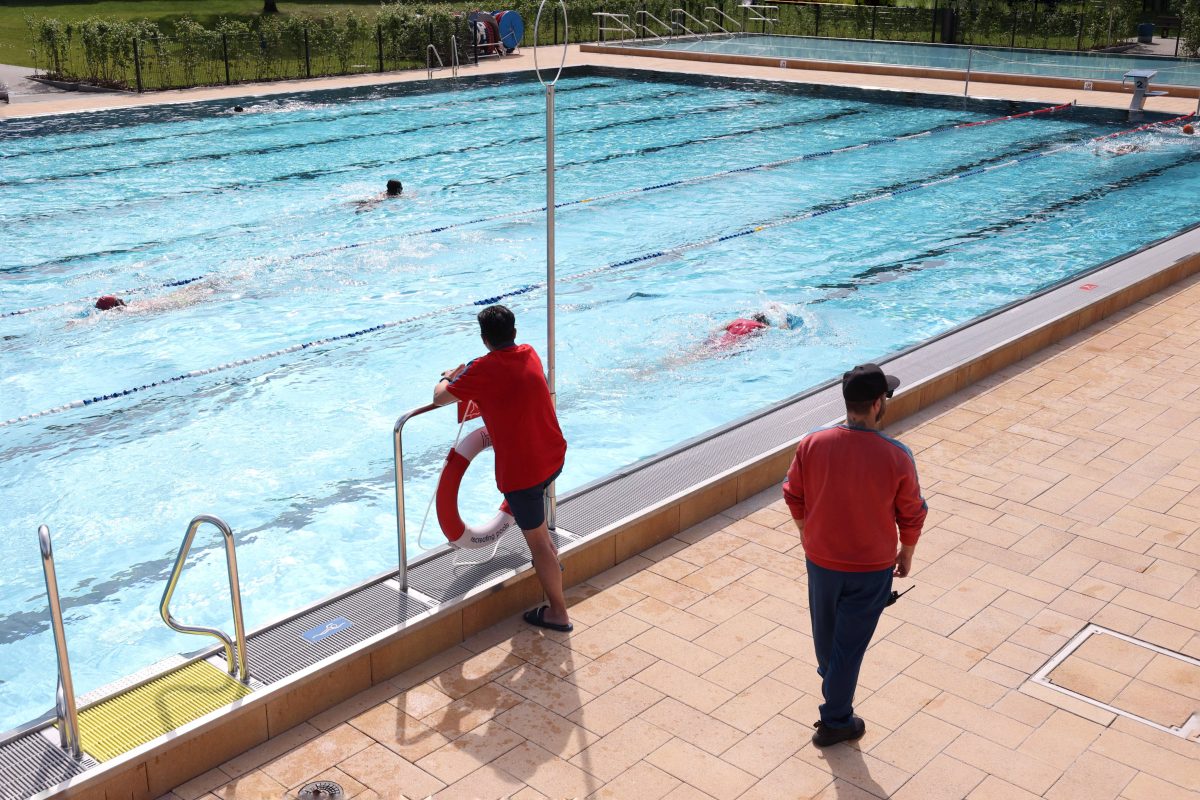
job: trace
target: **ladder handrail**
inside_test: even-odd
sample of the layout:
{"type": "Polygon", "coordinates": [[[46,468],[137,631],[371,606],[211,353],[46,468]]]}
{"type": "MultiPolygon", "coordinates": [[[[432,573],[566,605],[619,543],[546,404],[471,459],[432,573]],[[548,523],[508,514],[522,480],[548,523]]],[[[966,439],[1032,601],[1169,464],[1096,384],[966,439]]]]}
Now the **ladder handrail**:
{"type": "Polygon", "coordinates": [[[644,21],[647,18],[651,19],[668,31],[666,36],[670,37],[673,32],[673,27],[664,22],[645,9],[639,9],[635,14],[635,19],[640,16],[643,21],[635,24],[641,27],[643,31],[661,41],[664,38],[658,34],[647,26],[644,21]]]}
{"type": "Polygon", "coordinates": [[[428,43],[426,51],[426,57],[427,79],[432,80],[434,69],[432,65],[431,53],[437,60],[439,70],[444,69],[444,64],[440,55],[434,44],[428,43]]]}
{"type": "Polygon", "coordinates": [[[460,65],[458,54],[457,40],[456,35],[451,34],[450,39],[451,69],[453,78],[457,78],[458,76],[460,65]]]}
{"type": "Polygon", "coordinates": [[[38,529],[39,543],[47,592],[53,634],[56,648],[58,672],[55,709],[58,722],[61,747],[77,760],[82,758],[83,752],[81,744],[76,703],[65,635],[65,631],[54,562],[51,538],[48,526],[43,524],[38,529]]]}
{"type": "MultiPolygon", "coordinates": [[[[718,7],[711,6],[707,6],[703,9],[706,11],[714,11],[726,20],[733,23],[740,31],[742,27],[740,22],[726,13],[718,7]]],[[[718,28],[732,35],[730,31],[722,26],[719,22],[714,22],[718,28]]]]}
{"type": "Polygon", "coordinates": [[[748,21],[754,21],[774,23],[778,22],[778,17],[770,17],[763,14],[764,11],[778,11],[779,6],[773,5],[751,4],[741,5],[741,7],[748,10],[748,21]]]}
{"type": "Polygon", "coordinates": [[[399,564],[398,572],[401,592],[408,592],[408,569],[407,558],[403,460],[402,431],[406,423],[414,417],[422,415],[441,407],[433,403],[429,403],[406,413],[397,419],[393,429],[393,445],[395,484],[395,495],[399,564]]]}
{"type": "Polygon", "coordinates": [[[638,33],[626,23],[629,18],[629,14],[623,14],[604,12],[593,12],[592,16],[597,18],[597,31],[617,33],[621,35],[623,41],[626,33],[636,38],[638,33]],[[617,27],[609,27],[605,25],[605,21],[609,21],[615,23],[617,27]]]}
{"type": "Polygon", "coordinates": [[[160,603],[160,615],[169,628],[181,633],[214,636],[224,645],[229,675],[240,678],[243,683],[248,683],[250,677],[247,664],[246,641],[233,534],[229,526],[220,518],[212,515],[202,514],[193,518],[189,525],[160,603]],[[169,604],[179,580],[194,538],[199,526],[206,522],[215,526],[222,533],[224,540],[236,642],[236,663],[234,656],[235,641],[218,629],[201,626],[191,626],[180,623],[170,615],[169,604]]]}
{"type": "MultiPolygon", "coordinates": [[[[709,30],[709,23],[697,18],[689,13],[687,10],[680,7],[678,7],[671,9],[671,14],[678,14],[691,20],[701,26],[703,26],[706,32],[709,30]]],[[[690,33],[689,29],[681,23],[679,23],[680,28],[690,33]]],[[[694,36],[699,34],[692,33],[693,37],[694,36]]]]}

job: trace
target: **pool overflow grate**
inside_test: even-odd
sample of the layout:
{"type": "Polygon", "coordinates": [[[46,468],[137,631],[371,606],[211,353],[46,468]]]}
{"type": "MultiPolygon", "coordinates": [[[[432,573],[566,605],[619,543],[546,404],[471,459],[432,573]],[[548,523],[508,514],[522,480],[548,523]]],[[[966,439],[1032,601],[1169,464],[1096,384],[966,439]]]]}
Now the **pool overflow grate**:
{"type": "Polygon", "coordinates": [[[1200,660],[1094,624],[1088,624],[1031,677],[1031,681],[1078,700],[1176,736],[1200,743],[1200,701],[1196,694],[1200,681],[1200,660]]]}
{"type": "Polygon", "coordinates": [[[37,731],[21,738],[0,745],[0,800],[22,800],[82,773],[92,762],[77,763],[58,747],[37,731]]]}
{"type": "Polygon", "coordinates": [[[274,683],[300,671],[353,645],[429,610],[428,606],[415,598],[398,593],[390,581],[371,584],[329,603],[250,636],[247,646],[250,677],[266,684],[274,683]]]}

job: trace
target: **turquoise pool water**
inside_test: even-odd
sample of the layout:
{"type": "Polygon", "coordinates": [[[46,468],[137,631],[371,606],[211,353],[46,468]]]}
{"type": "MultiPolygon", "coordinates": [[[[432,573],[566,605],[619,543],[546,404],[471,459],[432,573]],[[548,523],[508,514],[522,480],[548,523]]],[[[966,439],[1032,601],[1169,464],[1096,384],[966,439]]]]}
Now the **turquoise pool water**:
{"type": "MultiPolygon", "coordinates": [[[[0,427],[0,557],[9,566],[0,594],[0,730],[42,713],[52,704],[54,659],[35,535],[43,522],[53,531],[77,689],[82,693],[203,641],[169,632],[157,617],[157,603],[188,520],[197,513],[220,514],[235,529],[248,628],[396,566],[390,430],[397,416],[428,401],[437,373],[480,353],[472,303],[537,283],[544,273],[544,221],[540,213],[514,214],[544,202],[543,94],[536,82],[512,78],[468,81],[445,88],[395,87],[241,101],[245,114],[211,103],[0,122],[0,397],[0,422],[247,359],[252,362],[0,427]],[[414,321],[257,361],[262,354],[407,318],[414,321]],[[360,209],[392,176],[405,182],[404,198],[360,209]],[[90,300],[118,289],[132,305],[124,312],[96,313],[90,300]]],[[[1077,111],[891,140],[1022,110],[1008,105],[603,71],[573,71],[558,90],[558,197],[563,203],[631,189],[618,197],[565,207],[558,213],[558,403],[570,447],[561,492],[831,378],[850,364],[882,357],[1195,222],[1200,144],[1169,129],[1134,134],[1135,153],[1097,144],[911,191],[903,190],[1122,129],[1117,118],[1077,111]],[[706,344],[722,321],[769,307],[802,323],[734,349],[706,344]],[[810,211],[818,215],[717,242],[712,240],[810,211]],[[813,154],[769,170],[755,165],[813,154]],[[687,178],[695,180],[650,191],[631,191],[687,178]]],[[[175,616],[189,623],[230,627],[222,552],[207,531],[174,597],[175,616]]],[[[411,551],[455,425],[447,412],[423,416],[407,430],[411,551]]],[[[538,290],[511,296],[521,339],[545,347],[545,294],[538,290]]],[[[499,500],[483,457],[464,483],[465,517],[489,517],[499,500]]]]}
{"type": "Polygon", "coordinates": [[[1154,83],[1200,87],[1200,62],[1190,59],[1105,53],[1001,48],[850,39],[747,34],[715,35],[701,38],[681,37],[670,39],[611,43],[650,49],[677,50],[784,59],[834,61],[965,70],[970,66],[974,71],[1024,75],[1038,75],[1087,80],[1110,80],[1120,82],[1125,73],[1134,69],[1158,70],[1154,83]]]}

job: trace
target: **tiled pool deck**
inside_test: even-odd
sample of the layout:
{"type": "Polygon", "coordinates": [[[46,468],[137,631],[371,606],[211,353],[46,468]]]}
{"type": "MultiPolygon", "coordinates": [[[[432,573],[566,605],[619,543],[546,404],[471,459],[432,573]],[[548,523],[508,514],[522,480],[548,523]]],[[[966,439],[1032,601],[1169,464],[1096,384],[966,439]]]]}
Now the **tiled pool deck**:
{"type": "MultiPolygon", "coordinates": [[[[903,798],[1175,800],[1200,794],[1199,744],[1026,684],[1029,676],[1089,621],[1200,658],[1200,279],[1191,278],[959,393],[892,429],[915,450],[931,510],[909,595],[886,612],[864,666],[856,707],[869,726],[862,742],[817,751],[809,741],[819,695],[808,625],[802,552],[777,490],[762,493],[571,589],[574,634],[543,634],[514,619],[502,623],[174,790],[168,800],[285,798],[311,780],[335,780],[356,798],[718,798],[903,798]]],[[[1183,682],[1184,697],[1155,685],[1130,700],[1139,708],[1200,708],[1200,685],[1183,682]]],[[[1123,664],[1083,662],[1083,683],[1131,685],[1123,664]]]]}
{"type": "MultiPolygon", "coordinates": [[[[356,798],[702,798],[1112,798],[1165,800],[1200,796],[1200,745],[1029,684],[1028,678],[1088,621],[1200,658],[1200,279],[1190,278],[909,418],[893,430],[916,451],[931,512],[910,594],[886,613],[864,668],[857,707],[870,729],[863,741],[818,752],[809,741],[819,694],[807,624],[803,559],[777,490],[762,493],[571,589],[576,633],[545,635],[510,619],[176,788],[168,800],[286,798],[311,780],[335,780],[356,798]]],[[[1082,660],[1072,665],[1074,686],[1117,699],[1151,716],[1200,709],[1198,685],[1126,665],[1082,660]]],[[[960,82],[679,62],[579,53],[573,47],[569,62],[959,94],[960,82]]],[[[423,73],[129,96],[91,95],[0,107],[0,117],[276,92],[424,78],[423,73]]],[[[972,90],[974,96],[1123,107],[1129,95],[989,84],[972,90]]],[[[1187,113],[1196,101],[1158,97],[1146,104],[1153,111],[1187,113]]],[[[531,67],[529,52],[516,59],[483,64],[481,73],[531,67]]]]}

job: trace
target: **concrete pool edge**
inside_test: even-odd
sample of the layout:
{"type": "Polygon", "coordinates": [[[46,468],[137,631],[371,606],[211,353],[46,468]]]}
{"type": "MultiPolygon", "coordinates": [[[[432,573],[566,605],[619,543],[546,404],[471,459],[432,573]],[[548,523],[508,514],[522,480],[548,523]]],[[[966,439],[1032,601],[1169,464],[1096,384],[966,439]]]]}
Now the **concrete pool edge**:
{"type": "MultiPolygon", "coordinates": [[[[540,590],[530,569],[526,567],[506,571],[453,601],[438,605],[230,705],[217,710],[65,782],[42,791],[34,797],[156,797],[189,779],[394,676],[541,599],[540,590]]],[[[1200,230],[1191,229],[1083,274],[931,341],[894,355],[886,361],[907,380],[891,406],[890,425],[992,374],[1193,275],[1200,273],[1200,230]],[[936,345],[952,348],[961,337],[995,337],[992,348],[976,348],[958,360],[929,361],[927,352],[936,345]],[[1003,335],[1004,318],[1018,317],[1035,304],[1041,320],[1003,335]]],[[[575,585],[780,481],[789,462],[793,445],[808,428],[796,428],[792,438],[611,520],[563,548],[567,585],[575,585]]],[[[639,480],[641,473],[723,435],[736,437],[742,427],[805,404],[807,416],[822,423],[838,419],[836,386],[824,386],[732,425],[663,456],[636,464],[609,481],[585,487],[564,500],[565,510],[592,492],[622,480],[639,480]]]]}
{"type": "MultiPolygon", "coordinates": [[[[579,46],[582,53],[628,56],[793,70],[825,71],[867,75],[881,75],[959,81],[966,81],[967,70],[882,64],[863,62],[741,55],[682,50],[672,50],[644,47],[587,43],[579,46]]],[[[969,77],[972,82],[1018,86],[1039,87],[1130,94],[1119,81],[1005,73],[995,73],[972,70],[969,77]]],[[[1155,83],[1155,88],[1168,90],[1171,97],[1184,98],[1200,98],[1200,87],[1155,83]]]]}

